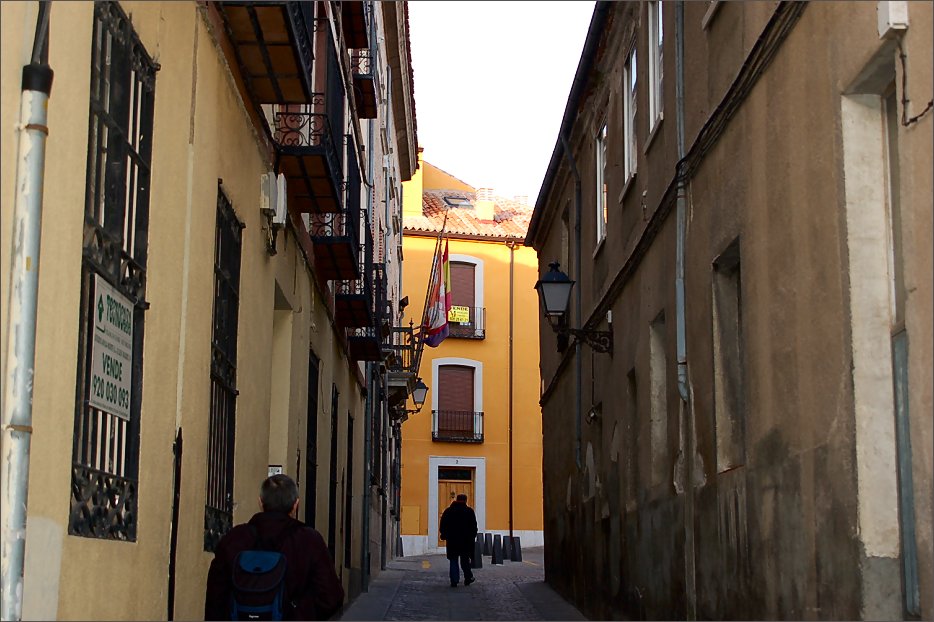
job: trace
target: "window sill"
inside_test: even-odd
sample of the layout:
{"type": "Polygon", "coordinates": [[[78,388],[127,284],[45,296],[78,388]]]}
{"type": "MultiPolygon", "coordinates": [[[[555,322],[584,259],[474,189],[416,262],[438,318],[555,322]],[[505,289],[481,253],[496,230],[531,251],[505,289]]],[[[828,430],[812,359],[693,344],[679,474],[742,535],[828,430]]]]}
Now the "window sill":
{"type": "Polygon", "coordinates": [[[606,240],[606,234],[600,239],[596,245],[591,258],[596,258],[602,249],[606,240]]]}
{"type": "Polygon", "coordinates": [[[632,173],[628,178],[624,184],[623,188],[622,188],[618,198],[618,203],[621,204],[624,202],[625,198],[628,194],[631,187],[635,185],[634,182],[636,177],[636,173],[632,173]]]}
{"type": "Polygon", "coordinates": [[[647,154],[652,144],[662,125],[664,118],[663,113],[658,116],[655,122],[654,126],[651,130],[643,150],[643,154],[647,154]]]}
{"type": "Polygon", "coordinates": [[[711,0],[701,22],[701,26],[703,30],[707,30],[708,27],[713,20],[714,16],[716,15],[721,4],[721,0],[711,0]]]}

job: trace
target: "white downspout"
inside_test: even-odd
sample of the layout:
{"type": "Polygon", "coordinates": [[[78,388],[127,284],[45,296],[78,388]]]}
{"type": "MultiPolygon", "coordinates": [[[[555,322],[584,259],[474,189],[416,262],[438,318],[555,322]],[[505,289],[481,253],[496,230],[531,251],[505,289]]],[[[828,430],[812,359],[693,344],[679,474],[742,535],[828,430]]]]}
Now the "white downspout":
{"type": "Polygon", "coordinates": [[[39,62],[48,27],[48,7],[40,8],[31,64],[23,66],[20,122],[16,128],[20,133],[17,157],[13,223],[8,334],[5,356],[5,370],[2,415],[2,558],[2,620],[21,620],[26,532],[29,455],[32,430],[32,406],[39,260],[46,138],[48,134],[47,107],[54,73],[46,62],[39,62]]]}

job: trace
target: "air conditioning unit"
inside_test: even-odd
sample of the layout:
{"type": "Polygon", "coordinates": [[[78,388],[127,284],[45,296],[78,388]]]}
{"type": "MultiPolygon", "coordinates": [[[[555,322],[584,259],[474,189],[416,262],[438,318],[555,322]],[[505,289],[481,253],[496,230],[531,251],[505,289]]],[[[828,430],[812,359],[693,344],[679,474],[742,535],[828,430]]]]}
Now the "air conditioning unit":
{"type": "Polygon", "coordinates": [[[889,38],[906,30],[909,24],[908,13],[908,2],[891,0],[893,1],[881,1],[877,2],[878,33],[880,38],[889,38]]]}
{"type": "Polygon", "coordinates": [[[275,209],[272,222],[274,226],[284,227],[287,220],[287,194],[286,179],[281,172],[276,179],[276,196],[275,209]]]}
{"type": "Polygon", "coordinates": [[[285,226],[287,217],[287,197],[286,180],[283,174],[276,175],[272,172],[261,174],[261,210],[274,228],[281,228],[285,226]]]}
{"type": "Polygon", "coordinates": [[[278,196],[278,189],[277,178],[273,172],[269,172],[261,175],[261,203],[260,207],[263,214],[271,219],[275,214],[278,196]]]}

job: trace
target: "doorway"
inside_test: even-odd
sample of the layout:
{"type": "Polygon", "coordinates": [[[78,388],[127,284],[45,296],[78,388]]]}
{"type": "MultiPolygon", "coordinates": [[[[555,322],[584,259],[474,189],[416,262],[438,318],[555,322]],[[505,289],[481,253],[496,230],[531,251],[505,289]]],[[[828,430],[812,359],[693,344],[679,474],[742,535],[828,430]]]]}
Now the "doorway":
{"type": "MultiPolygon", "coordinates": [[[[473,499],[474,483],[474,468],[438,467],[438,524],[440,525],[441,514],[455,499],[458,494],[466,494],[468,499],[468,505],[476,505],[473,499]]],[[[438,547],[446,546],[445,540],[441,539],[439,528],[438,547]]]]}

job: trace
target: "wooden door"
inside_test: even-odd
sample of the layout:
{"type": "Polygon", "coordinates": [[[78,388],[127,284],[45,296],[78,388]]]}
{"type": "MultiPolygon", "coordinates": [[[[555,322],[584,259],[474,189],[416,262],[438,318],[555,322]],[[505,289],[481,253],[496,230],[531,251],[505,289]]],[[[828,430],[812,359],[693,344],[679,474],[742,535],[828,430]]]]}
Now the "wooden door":
{"type": "Polygon", "coordinates": [[[472,480],[456,479],[439,479],[438,486],[438,521],[439,527],[438,546],[443,547],[447,543],[440,537],[440,521],[441,515],[450,505],[455,499],[457,495],[462,493],[467,495],[468,499],[468,503],[472,508],[473,490],[473,484],[472,480]]]}

